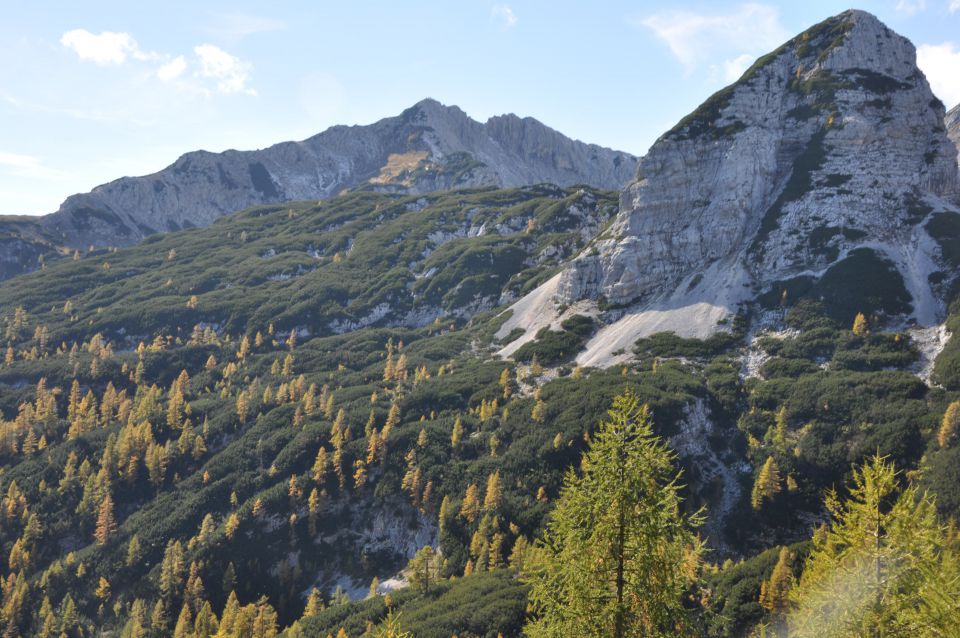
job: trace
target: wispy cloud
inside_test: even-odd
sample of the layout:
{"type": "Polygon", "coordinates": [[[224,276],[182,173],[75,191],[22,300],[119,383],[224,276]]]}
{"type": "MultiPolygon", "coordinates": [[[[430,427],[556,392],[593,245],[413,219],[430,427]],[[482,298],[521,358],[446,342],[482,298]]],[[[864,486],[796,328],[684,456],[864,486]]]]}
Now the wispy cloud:
{"type": "Polygon", "coordinates": [[[781,25],[778,10],[771,6],[752,3],[741,5],[731,12],[722,14],[706,14],[683,10],[663,11],[635,21],[639,25],[651,30],[657,38],[664,42],[689,73],[704,64],[712,64],[715,59],[723,60],[724,75],[729,79],[737,69],[745,69],[749,58],[773,48],[789,38],[789,32],[781,25]]]}
{"type": "Polygon", "coordinates": [[[951,14],[960,10],[960,0],[951,0],[950,4],[948,9],[951,14]]]}
{"type": "Polygon", "coordinates": [[[200,68],[197,73],[199,77],[212,79],[216,81],[216,91],[226,94],[241,92],[256,95],[255,91],[247,86],[250,79],[250,73],[251,65],[230,54],[216,46],[211,44],[203,44],[194,47],[194,52],[198,56],[200,68]]]}
{"type": "Polygon", "coordinates": [[[0,165],[18,168],[34,168],[40,166],[40,159],[33,156],[0,151],[0,165]]]}
{"type": "Polygon", "coordinates": [[[221,40],[237,40],[260,33],[279,31],[285,29],[287,25],[283,21],[268,17],[235,12],[222,14],[218,13],[212,15],[212,25],[206,28],[206,32],[221,40]]]}
{"type": "Polygon", "coordinates": [[[926,0],[899,0],[895,8],[897,12],[903,13],[908,16],[911,16],[926,10],[927,6],[926,0]]]}
{"type": "Polygon", "coordinates": [[[917,47],[917,59],[918,65],[926,76],[935,94],[950,108],[960,102],[960,75],[957,71],[960,67],[960,49],[952,41],[937,45],[923,44],[917,47]]]}
{"type": "Polygon", "coordinates": [[[493,5],[491,12],[493,17],[501,22],[501,26],[505,29],[509,29],[514,27],[518,24],[518,19],[511,7],[506,4],[493,5]]]}
{"type": "Polygon", "coordinates": [[[18,177],[46,179],[62,179],[65,175],[62,171],[44,166],[41,158],[34,156],[8,152],[0,151],[0,171],[7,172],[18,177]]]}

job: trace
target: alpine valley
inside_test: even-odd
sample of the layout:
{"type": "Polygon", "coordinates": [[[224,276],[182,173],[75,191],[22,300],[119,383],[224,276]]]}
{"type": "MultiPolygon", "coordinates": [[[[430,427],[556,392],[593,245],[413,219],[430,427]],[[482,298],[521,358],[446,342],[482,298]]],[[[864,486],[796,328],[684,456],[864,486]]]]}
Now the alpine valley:
{"type": "Polygon", "coordinates": [[[627,390],[649,408],[653,431],[677,456],[679,505],[705,544],[682,594],[684,623],[669,634],[732,638],[782,634],[790,584],[802,588],[812,563],[861,463],[880,456],[924,494],[955,552],[960,496],[960,266],[960,106],[947,112],[916,65],[915,46],[866,12],[850,10],[817,24],[767,55],[661,136],[643,158],[569,139],[534,120],[506,114],[483,123],[430,99],[370,126],[334,127],[307,140],[250,152],[189,153],[155,175],[123,178],[70,198],[52,215],[0,219],[0,301],[5,355],[0,367],[0,552],[3,579],[0,620],[5,636],[288,636],[396,636],[395,621],[415,638],[518,637],[541,604],[529,576],[542,568],[544,530],[579,471],[616,396],[627,390]]]}

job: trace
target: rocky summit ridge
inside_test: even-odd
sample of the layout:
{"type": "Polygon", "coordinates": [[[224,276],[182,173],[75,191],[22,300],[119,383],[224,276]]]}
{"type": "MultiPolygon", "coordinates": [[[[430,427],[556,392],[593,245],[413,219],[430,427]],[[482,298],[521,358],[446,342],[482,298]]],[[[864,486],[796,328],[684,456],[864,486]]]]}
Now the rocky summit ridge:
{"type": "MultiPolygon", "coordinates": [[[[635,175],[637,158],[629,154],[570,139],[534,119],[509,114],[494,117],[481,124],[459,109],[427,98],[397,115],[366,126],[335,126],[304,141],[280,143],[258,151],[188,152],[167,168],[148,176],[122,178],[66,199],[57,212],[35,220],[19,220],[15,229],[49,241],[76,248],[130,245],[151,234],[209,225],[220,216],[255,205],[288,201],[326,199],[351,188],[415,194],[454,188],[495,186],[510,187],[547,183],[565,187],[580,184],[609,189],[619,189],[635,175]]],[[[20,241],[18,250],[27,250],[20,241]]]]}
{"type": "Polygon", "coordinates": [[[892,289],[892,302],[878,312],[931,326],[943,317],[945,292],[955,276],[948,248],[938,243],[945,231],[942,215],[955,215],[958,186],[957,150],[946,133],[944,108],[917,67],[915,47],[867,12],[850,10],[818,24],[758,60],[737,82],[715,94],[658,140],[640,163],[637,178],[621,192],[620,211],[612,227],[563,271],[517,304],[501,336],[522,327],[527,333],[502,350],[506,356],[540,329],[574,313],[598,315],[604,325],[577,359],[581,364],[608,365],[630,350],[636,338],[660,331],[674,331],[683,336],[704,337],[724,328],[731,316],[765,293],[786,296],[816,289],[818,282],[866,274],[892,289]]]}

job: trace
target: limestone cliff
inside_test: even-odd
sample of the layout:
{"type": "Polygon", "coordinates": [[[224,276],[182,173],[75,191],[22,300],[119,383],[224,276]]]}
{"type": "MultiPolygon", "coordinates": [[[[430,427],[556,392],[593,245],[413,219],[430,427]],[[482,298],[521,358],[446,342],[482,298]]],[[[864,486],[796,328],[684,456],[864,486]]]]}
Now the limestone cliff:
{"type": "MultiPolygon", "coordinates": [[[[689,336],[706,336],[745,303],[785,282],[802,278],[814,283],[851,258],[903,293],[884,311],[930,325],[942,315],[944,283],[955,275],[926,226],[936,214],[956,212],[950,203],[958,190],[957,153],[944,128],[944,108],[917,67],[914,46],[866,12],[849,11],[818,24],[757,61],[736,83],[720,91],[660,138],[641,161],[637,178],[621,192],[621,210],[611,229],[549,284],[551,299],[561,308],[592,301],[608,324],[587,347],[581,363],[610,362],[612,353],[630,349],[636,337],[667,329],[689,336]]],[[[535,325],[554,320],[550,310],[545,308],[535,325]]],[[[504,329],[518,327],[513,320],[504,329]]]]}

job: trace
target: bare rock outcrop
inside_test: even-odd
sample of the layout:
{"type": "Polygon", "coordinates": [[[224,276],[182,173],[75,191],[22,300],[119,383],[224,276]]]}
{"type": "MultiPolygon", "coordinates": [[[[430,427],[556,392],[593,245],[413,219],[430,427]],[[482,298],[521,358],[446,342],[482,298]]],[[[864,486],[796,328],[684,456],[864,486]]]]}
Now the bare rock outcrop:
{"type": "Polygon", "coordinates": [[[738,307],[783,282],[804,276],[815,281],[849,256],[869,256],[878,277],[901,278],[911,303],[892,309],[929,326],[943,314],[944,280],[954,277],[927,225],[934,214],[957,212],[952,203],[958,191],[957,152],[944,127],[944,108],[917,67],[915,47],[865,11],[848,11],[816,25],[756,62],[736,83],[720,91],[661,137],[641,161],[637,178],[622,191],[620,214],[606,234],[567,268],[556,283],[555,303],[564,308],[581,300],[594,300],[606,313],[607,326],[588,344],[579,361],[586,364],[611,363],[611,353],[628,351],[637,337],[665,329],[700,338],[714,332],[738,307]]]}
{"type": "Polygon", "coordinates": [[[504,114],[482,124],[468,117],[462,110],[427,98],[398,115],[367,126],[336,126],[301,142],[285,142],[257,151],[190,152],[160,172],[141,177],[125,177],[67,199],[57,212],[37,220],[42,234],[69,247],[130,245],[153,233],[207,226],[221,216],[253,205],[328,198],[348,189],[369,189],[394,192],[419,193],[454,188],[488,186],[509,187],[548,183],[564,186],[585,184],[600,188],[619,189],[636,174],[636,156],[572,140],[533,119],[504,114]]]}

